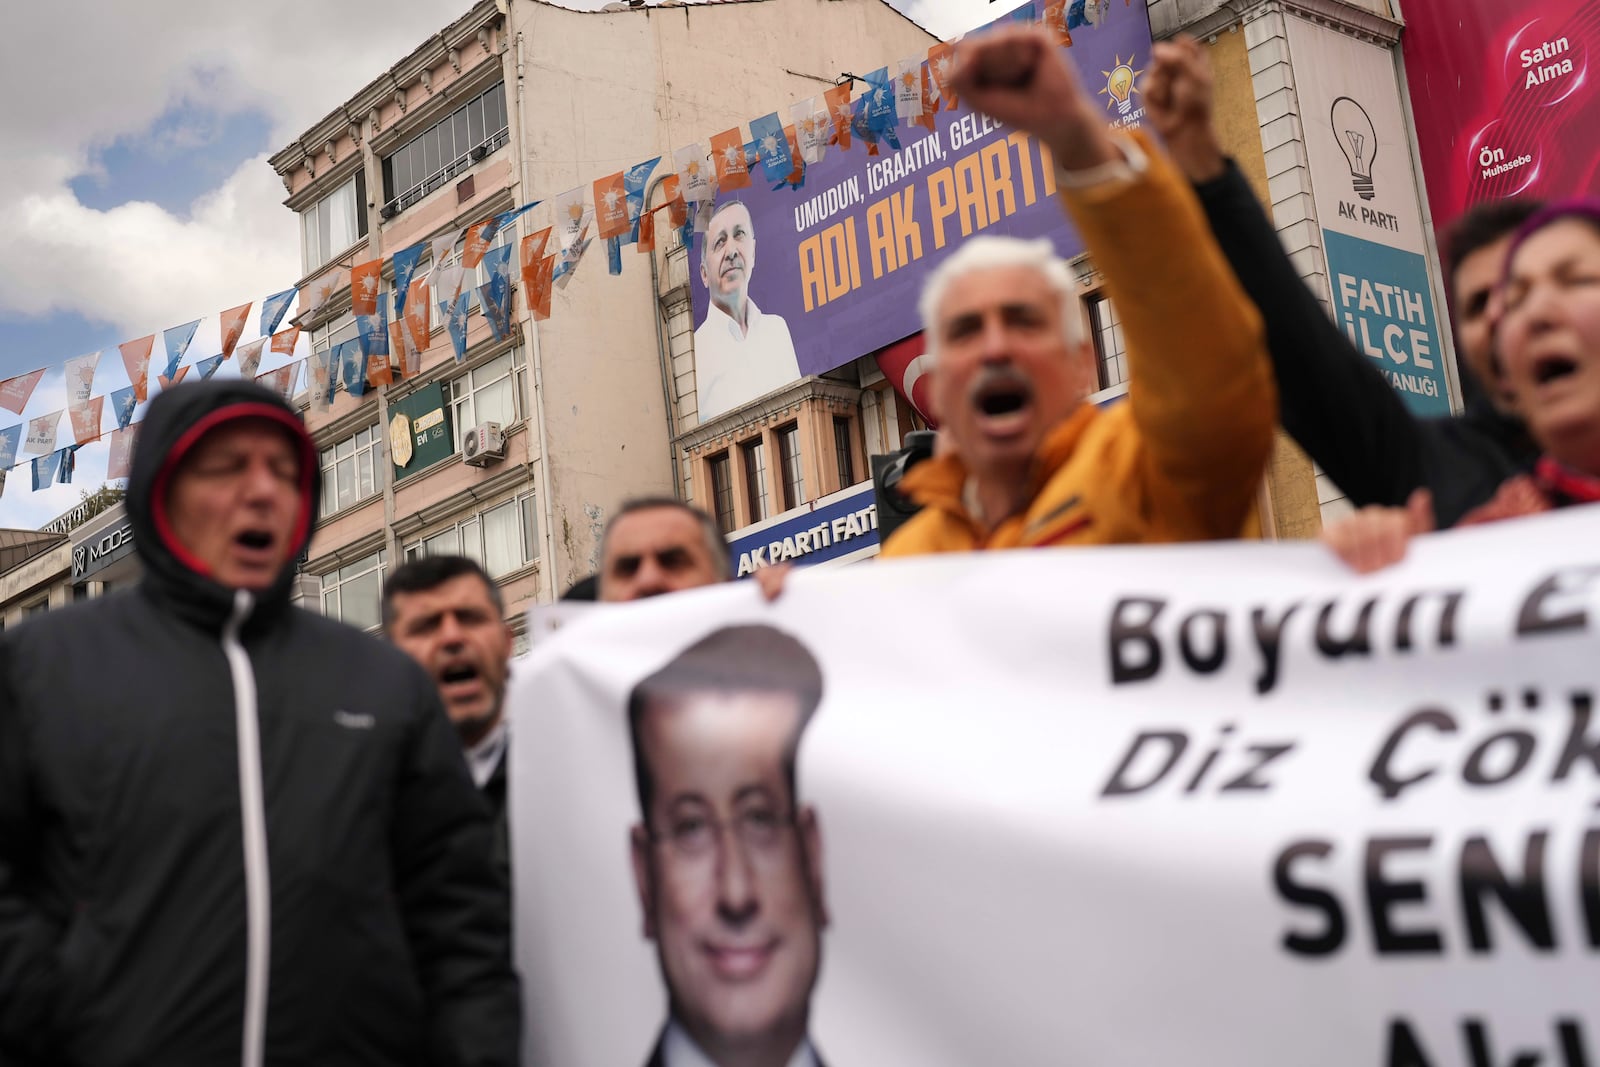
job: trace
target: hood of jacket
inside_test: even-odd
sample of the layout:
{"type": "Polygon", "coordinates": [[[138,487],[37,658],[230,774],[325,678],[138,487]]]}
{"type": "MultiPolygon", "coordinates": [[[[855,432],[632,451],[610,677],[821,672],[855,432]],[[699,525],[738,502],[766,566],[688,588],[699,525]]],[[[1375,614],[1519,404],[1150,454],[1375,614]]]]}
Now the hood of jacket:
{"type": "Polygon", "coordinates": [[[207,567],[176,540],[167,509],[172,480],[188,454],[210,433],[237,419],[254,418],[279,424],[294,441],[300,458],[299,512],[292,539],[292,552],[272,585],[256,594],[255,618],[287,606],[298,559],[308,543],[320,500],[320,472],[317,450],[298,412],[278,394],[248,381],[214,380],[184,384],[162,392],[149,405],[135,449],[127,494],[127,509],[145,574],[141,584],[148,594],[183,616],[206,627],[220,627],[233,609],[236,591],[214,580],[207,567]]]}

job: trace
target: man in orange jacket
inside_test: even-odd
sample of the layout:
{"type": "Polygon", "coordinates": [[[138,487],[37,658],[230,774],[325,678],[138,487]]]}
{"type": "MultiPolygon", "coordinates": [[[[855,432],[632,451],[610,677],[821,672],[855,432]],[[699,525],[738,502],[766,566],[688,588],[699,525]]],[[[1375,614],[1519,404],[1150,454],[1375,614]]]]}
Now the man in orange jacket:
{"type": "MultiPolygon", "coordinates": [[[[1131,373],[1127,399],[1104,412],[1084,401],[1094,381],[1093,356],[1077,306],[1072,275],[1047,242],[975,237],[931,274],[920,303],[928,349],[935,361],[932,400],[945,442],[942,453],[909,471],[899,488],[924,508],[889,538],[884,556],[1047,545],[1169,542],[1236,537],[1243,531],[1271,449],[1278,406],[1260,318],[1219,251],[1191,188],[1144,135],[1111,130],[1047,30],[1017,26],[965,42],[959,52],[954,88],[973,108],[1034,136],[1053,154],[1060,197],[1106,281],[1107,294],[1120,311],[1131,373]]],[[[1147,84],[1147,94],[1171,90],[1160,84],[1147,84]]]]}

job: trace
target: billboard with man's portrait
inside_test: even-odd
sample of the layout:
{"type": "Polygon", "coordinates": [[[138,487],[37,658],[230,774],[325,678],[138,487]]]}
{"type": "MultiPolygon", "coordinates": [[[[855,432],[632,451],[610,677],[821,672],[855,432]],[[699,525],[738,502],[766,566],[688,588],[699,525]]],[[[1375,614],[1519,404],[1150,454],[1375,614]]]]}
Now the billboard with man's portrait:
{"type": "MultiPolygon", "coordinates": [[[[824,373],[918,331],[917,302],[925,276],[973,233],[1051,238],[1065,258],[1082,253],[1082,244],[1056,200],[1053,167],[1048,151],[1024,133],[1007,129],[962,105],[935,113],[931,130],[899,122],[892,135],[899,148],[880,135],[875,155],[858,134],[847,151],[831,145],[819,161],[805,167],[801,188],[764,181],[759,162],[750,172],[751,185],[722,195],[704,233],[697,232],[690,252],[699,415],[705,422],[803,376],[824,373]]],[[[1092,0],[1058,9],[1076,13],[1068,53],[1090,93],[1105,101],[1107,119],[1125,128],[1141,125],[1140,81],[1149,63],[1151,33],[1145,0],[1092,0]]],[[[891,112],[895,85],[885,80],[853,82],[853,98],[887,93],[891,112]]],[[[1032,3],[995,21],[1035,17],[1032,3]]]]}

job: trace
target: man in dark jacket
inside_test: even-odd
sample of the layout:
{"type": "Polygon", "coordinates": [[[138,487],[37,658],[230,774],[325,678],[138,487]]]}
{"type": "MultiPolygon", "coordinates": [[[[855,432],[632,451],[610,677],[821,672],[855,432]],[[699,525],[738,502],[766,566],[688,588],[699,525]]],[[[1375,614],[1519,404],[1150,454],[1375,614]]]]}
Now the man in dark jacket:
{"type": "Polygon", "coordinates": [[[290,581],[315,519],[319,475],[316,450],[295,412],[269,391],[238,381],[215,381],[165,390],[148,408],[127,500],[145,575],[137,589],[40,617],[0,638],[0,1059],[25,1064],[508,1065],[517,1063],[520,1028],[518,983],[510,964],[508,888],[491,864],[491,824],[429,678],[398,650],[289,604],[290,581]]]}
{"type": "Polygon", "coordinates": [[[1460,417],[1420,418],[1412,414],[1370,359],[1356,350],[1299,277],[1272,224],[1238,167],[1222,154],[1211,120],[1211,79],[1201,50],[1193,40],[1183,38],[1156,45],[1145,95],[1146,110],[1176,162],[1195,185],[1212,231],[1243,286],[1263,314],[1278,388],[1282,426],[1358,508],[1373,504],[1401,506],[1416,488],[1431,489],[1437,525],[1446,527],[1491,498],[1506,479],[1531,466],[1538,454],[1520,421],[1497,406],[1488,329],[1477,327],[1486,316],[1489,289],[1498,278],[1506,241],[1538,207],[1525,201],[1478,207],[1457,223],[1448,251],[1456,319],[1457,350],[1467,361],[1460,371],[1467,405],[1460,417]]]}

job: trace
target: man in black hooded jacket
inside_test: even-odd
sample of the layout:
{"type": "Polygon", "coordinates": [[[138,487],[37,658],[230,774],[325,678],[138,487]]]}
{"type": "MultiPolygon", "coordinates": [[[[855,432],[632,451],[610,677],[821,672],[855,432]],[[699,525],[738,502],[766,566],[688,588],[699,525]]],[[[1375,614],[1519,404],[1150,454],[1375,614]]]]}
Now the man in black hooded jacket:
{"type": "Polygon", "coordinates": [[[149,405],[126,499],[146,577],[136,589],[38,618],[0,638],[0,1062],[28,1065],[515,1065],[521,1029],[518,984],[510,963],[508,886],[492,865],[492,828],[430,679],[399,650],[288,603],[295,562],[309,538],[319,497],[317,453],[297,414],[271,392],[239,381],[213,381],[166,390],[149,405]]]}

